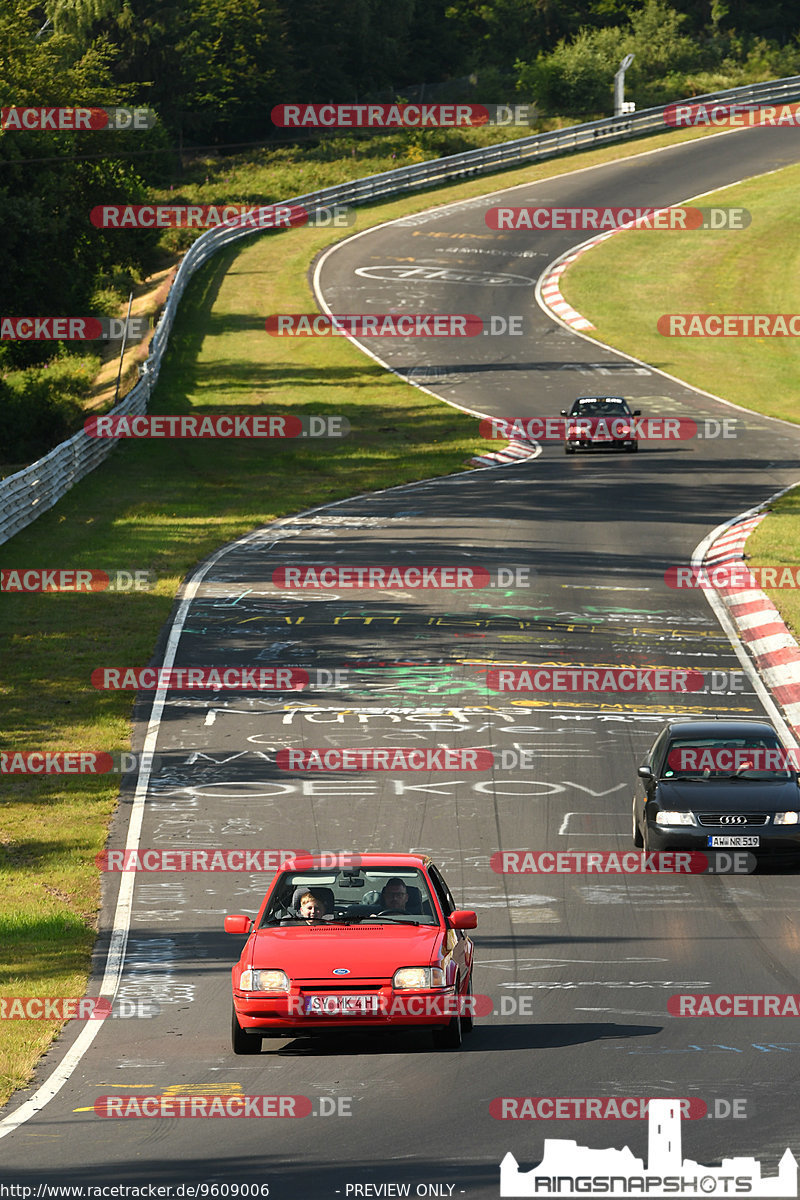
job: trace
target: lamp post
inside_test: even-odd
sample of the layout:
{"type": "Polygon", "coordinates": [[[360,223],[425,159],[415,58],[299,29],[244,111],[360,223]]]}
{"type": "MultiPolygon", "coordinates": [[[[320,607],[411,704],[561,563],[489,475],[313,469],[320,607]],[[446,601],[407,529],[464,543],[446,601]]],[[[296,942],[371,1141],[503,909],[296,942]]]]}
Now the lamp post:
{"type": "Polygon", "coordinates": [[[624,113],[634,111],[636,105],[632,104],[627,104],[624,100],[624,84],[625,74],[634,59],[634,54],[627,54],[623,58],[617,71],[614,77],[614,115],[618,116],[624,113]]]}

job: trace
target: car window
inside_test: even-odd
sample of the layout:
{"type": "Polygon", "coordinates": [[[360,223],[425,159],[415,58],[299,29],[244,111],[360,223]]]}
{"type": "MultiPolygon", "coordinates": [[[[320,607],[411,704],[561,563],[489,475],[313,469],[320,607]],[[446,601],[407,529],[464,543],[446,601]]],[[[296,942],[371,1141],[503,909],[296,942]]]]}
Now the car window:
{"type": "Polygon", "coordinates": [[[423,873],[416,869],[375,866],[358,871],[341,872],[320,870],[286,871],[272,891],[261,921],[261,927],[280,925],[302,927],[304,922],[291,902],[301,887],[325,903],[324,922],[374,922],[379,912],[385,924],[439,924],[428,883],[423,873]],[[390,893],[400,894],[400,899],[393,904],[391,896],[387,900],[384,888],[390,893]]]}
{"type": "Polygon", "coordinates": [[[791,771],[786,768],[786,756],[777,737],[744,735],[737,737],[697,737],[677,736],[670,739],[663,757],[661,775],[666,779],[675,777],[703,779],[737,777],[763,780],[791,778],[791,771]]]}
{"type": "Polygon", "coordinates": [[[429,868],[429,875],[435,891],[445,915],[449,915],[456,907],[451,894],[444,880],[436,868],[432,864],[429,868]]]}
{"type": "Polygon", "coordinates": [[[625,400],[621,398],[582,398],[574,402],[570,415],[593,416],[624,415],[630,415],[630,410],[625,400]]]}

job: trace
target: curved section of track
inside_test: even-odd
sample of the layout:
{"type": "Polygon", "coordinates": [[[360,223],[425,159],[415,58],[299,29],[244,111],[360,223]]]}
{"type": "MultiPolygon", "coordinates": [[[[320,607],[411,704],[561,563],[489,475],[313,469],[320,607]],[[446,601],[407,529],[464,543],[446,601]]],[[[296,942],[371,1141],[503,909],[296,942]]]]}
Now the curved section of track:
{"type": "MultiPolygon", "coordinates": [[[[749,415],[740,441],[643,446],[638,454],[567,458],[553,445],[532,462],[435,480],[341,502],[265,529],[217,554],[192,596],[176,646],[176,666],[300,666],[350,671],[346,687],[305,696],[167,695],[143,817],[142,846],[427,849],[442,865],[458,902],[479,910],[477,991],[492,996],[494,1007],[458,1054],[436,1053],[416,1036],[391,1041],[348,1035],[324,1043],[278,1042],[256,1059],[234,1059],[228,1049],[229,969],[238,949],[220,930],[225,911],[255,911],[266,876],[194,874],[137,877],[121,997],[159,1000],[162,1014],[152,1020],[108,1021],[52,1103],[0,1144],[3,1180],[60,1183],[268,1182],[272,1198],[382,1195],[366,1185],[408,1184],[410,1194],[497,1197],[500,1161],[509,1149],[523,1165],[541,1158],[543,1134],[646,1153],[646,1124],[496,1121],[489,1104],[499,1096],[699,1096],[707,1101],[745,1099],[746,1120],[685,1122],[685,1153],[703,1163],[752,1153],[772,1172],[783,1149],[799,1142],[794,1105],[800,1048],[786,1020],[678,1020],[667,1015],[667,996],[681,991],[800,992],[794,876],[777,873],[743,877],[497,876],[489,861],[496,849],[630,849],[630,801],[637,762],[665,715],[674,711],[761,712],[754,689],[710,695],[525,697],[497,694],[485,685],[489,663],[669,666],[736,671],[740,663],[701,595],[665,588],[664,570],[688,558],[707,530],[797,477],[800,432],[749,415]],[[274,757],[282,746],[441,745],[491,747],[507,763],[490,774],[313,776],[279,771],[274,757]],[[272,585],[277,566],[321,564],[445,564],[531,572],[499,587],[442,591],[295,593],[272,585]],[[191,1091],[310,1096],[317,1112],[333,1108],[342,1115],[291,1121],[103,1120],[91,1112],[98,1095],[185,1094],[191,1091]],[[510,765],[523,749],[533,766],[510,765]]],[[[525,335],[449,343],[368,345],[401,373],[433,368],[444,399],[467,408],[506,417],[554,415],[581,391],[622,391],[650,415],[724,415],[724,406],[577,337],[549,321],[533,304],[534,281],[570,238],[493,234],[482,220],[495,195],[391,224],[343,244],[317,271],[321,290],[333,311],[446,311],[524,317],[525,335]]],[[[785,131],[759,129],[708,140],[513,189],[509,203],[660,205],[800,158],[798,141],[785,131]]],[[[113,837],[125,844],[124,805],[113,837]]]]}

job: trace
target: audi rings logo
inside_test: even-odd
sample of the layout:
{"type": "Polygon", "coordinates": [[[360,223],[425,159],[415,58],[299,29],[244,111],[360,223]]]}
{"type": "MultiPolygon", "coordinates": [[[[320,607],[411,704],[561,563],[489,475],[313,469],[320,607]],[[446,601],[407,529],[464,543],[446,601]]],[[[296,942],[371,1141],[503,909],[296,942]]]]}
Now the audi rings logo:
{"type": "Polygon", "coordinates": [[[720,821],[721,824],[746,824],[746,816],[739,814],[733,814],[731,815],[725,815],[721,816],[720,821]]]}

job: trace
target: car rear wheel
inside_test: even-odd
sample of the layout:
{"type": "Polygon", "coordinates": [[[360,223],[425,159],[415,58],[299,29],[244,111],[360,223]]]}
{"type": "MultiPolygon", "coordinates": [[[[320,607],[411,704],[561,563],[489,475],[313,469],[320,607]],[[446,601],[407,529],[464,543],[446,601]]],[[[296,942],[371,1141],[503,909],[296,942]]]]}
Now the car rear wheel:
{"type": "MultiPolygon", "coordinates": [[[[432,1034],[434,1047],[438,1049],[457,1049],[462,1045],[463,1029],[459,1004],[457,1013],[445,1027],[433,1029],[432,1034]]],[[[458,986],[455,991],[458,993],[458,986]]]]}
{"type": "Polygon", "coordinates": [[[471,976],[464,996],[464,1009],[461,1021],[462,1031],[462,1035],[466,1035],[473,1030],[474,1022],[472,1004],[473,1004],[472,981],[471,976]]]}
{"type": "Polygon", "coordinates": [[[636,816],[635,797],[632,803],[632,836],[635,847],[640,848],[644,847],[644,841],[642,835],[636,816]]]}
{"type": "Polygon", "coordinates": [[[565,444],[564,449],[565,454],[571,454],[575,452],[575,447],[565,444]]]}
{"type": "Polygon", "coordinates": [[[232,1010],[231,1038],[233,1053],[237,1055],[260,1054],[262,1046],[262,1040],[260,1036],[243,1030],[238,1021],[234,1006],[232,1010]]]}

